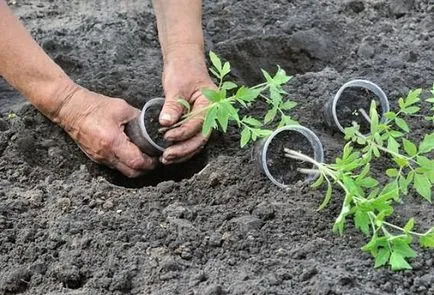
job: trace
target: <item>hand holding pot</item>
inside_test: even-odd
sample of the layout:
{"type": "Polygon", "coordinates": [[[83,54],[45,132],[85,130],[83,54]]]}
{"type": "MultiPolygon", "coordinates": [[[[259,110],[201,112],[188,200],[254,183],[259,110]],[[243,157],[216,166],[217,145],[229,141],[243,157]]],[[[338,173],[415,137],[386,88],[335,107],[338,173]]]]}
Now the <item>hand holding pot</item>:
{"type": "Polygon", "coordinates": [[[143,154],[129,139],[123,131],[126,123],[136,117],[140,111],[135,109],[122,99],[107,97],[87,90],[78,86],[70,97],[66,98],[58,112],[55,119],[78,144],[84,153],[92,160],[118,170],[128,177],[136,177],[144,173],[144,171],[153,169],[156,164],[157,160],[143,154]]]}
{"type": "MultiPolygon", "coordinates": [[[[168,127],[176,123],[184,113],[184,108],[177,100],[181,98],[189,102],[191,106],[191,112],[195,112],[207,106],[209,102],[201,93],[201,89],[206,88],[216,88],[208,73],[205,61],[203,50],[198,46],[191,46],[185,45],[179,47],[175,50],[167,53],[165,57],[165,63],[163,75],[163,86],[165,93],[165,103],[160,114],[160,124],[168,127]]],[[[207,138],[201,134],[203,120],[203,116],[196,116],[183,124],[166,132],[165,139],[176,143],[166,149],[160,160],[164,164],[170,164],[184,161],[190,158],[201,150],[207,142],[207,138]]]]}

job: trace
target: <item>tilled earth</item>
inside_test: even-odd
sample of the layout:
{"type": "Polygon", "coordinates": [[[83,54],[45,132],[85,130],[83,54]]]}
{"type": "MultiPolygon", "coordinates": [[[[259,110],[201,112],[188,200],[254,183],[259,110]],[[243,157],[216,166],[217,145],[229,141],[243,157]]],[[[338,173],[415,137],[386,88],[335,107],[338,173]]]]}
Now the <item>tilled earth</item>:
{"type": "MultiPolygon", "coordinates": [[[[0,294],[7,294],[304,294],[434,294],[434,252],[422,251],[412,262],[414,270],[395,273],[387,269],[374,270],[372,258],[359,249],[367,240],[349,224],[345,235],[341,238],[331,232],[331,226],[340,209],[338,194],[330,207],[321,212],[316,211],[321,199],[321,191],[312,191],[306,184],[296,183],[286,192],[274,186],[261,175],[249,149],[238,149],[238,134],[232,129],[225,135],[215,134],[204,153],[194,160],[179,167],[167,168],[133,181],[128,181],[109,169],[98,166],[87,159],[60,128],[52,124],[36,111],[5,83],[0,81],[0,244],[0,294]]],[[[204,3],[204,27],[207,47],[233,63],[233,78],[250,84],[258,81],[261,67],[271,71],[277,63],[294,77],[286,91],[299,103],[293,116],[317,133],[323,142],[328,160],[335,158],[342,146],[342,137],[325,126],[321,115],[324,102],[335,93],[342,84],[353,78],[366,78],[379,84],[388,95],[393,107],[397,99],[410,89],[430,86],[434,81],[434,3],[430,0],[274,0],[208,1],[204,3]]],[[[148,99],[162,95],[160,76],[162,68],[154,14],[149,0],[116,1],[16,0],[10,5],[48,54],[80,84],[103,94],[125,98],[139,108],[148,99]]],[[[434,223],[433,206],[410,194],[397,216],[416,216],[421,231],[434,223]]],[[[433,129],[433,125],[420,125],[414,132],[415,137],[433,129]]]]}

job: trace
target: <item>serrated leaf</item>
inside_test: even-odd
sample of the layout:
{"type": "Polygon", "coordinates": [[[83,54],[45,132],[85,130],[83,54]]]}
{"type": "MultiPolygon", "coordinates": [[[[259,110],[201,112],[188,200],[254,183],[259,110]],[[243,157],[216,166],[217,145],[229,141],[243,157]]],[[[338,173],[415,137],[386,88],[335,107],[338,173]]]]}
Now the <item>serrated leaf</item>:
{"type": "Polygon", "coordinates": [[[425,248],[434,249],[434,228],[432,228],[432,229],[419,238],[419,243],[421,247],[425,248]]]}
{"type": "Polygon", "coordinates": [[[390,252],[389,250],[385,248],[381,248],[375,257],[375,266],[373,267],[377,268],[386,265],[386,264],[389,260],[390,256],[390,252]]]}
{"type": "Polygon", "coordinates": [[[415,144],[408,140],[404,138],[401,140],[403,141],[404,149],[409,156],[412,157],[416,155],[417,153],[417,148],[415,144]]]}
{"type": "Polygon", "coordinates": [[[375,187],[380,183],[377,180],[371,177],[367,177],[362,179],[357,183],[361,186],[367,188],[371,188],[375,187]]]}
{"type": "Polygon", "coordinates": [[[252,117],[248,116],[247,116],[242,119],[243,122],[254,127],[262,127],[263,124],[258,120],[252,117]]]}
{"type": "Polygon", "coordinates": [[[420,109],[420,107],[419,107],[411,106],[413,107],[408,107],[403,110],[404,113],[407,114],[413,114],[417,113],[420,109]]]}
{"type": "Polygon", "coordinates": [[[422,92],[422,89],[418,88],[420,89],[411,90],[407,96],[405,100],[405,102],[404,106],[407,107],[416,103],[420,101],[420,96],[422,92]]]}
{"type": "Polygon", "coordinates": [[[354,216],[354,220],[356,228],[360,230],[367,236],[371,235],[370,234],[370,221],[369,217],[367,213],[360,210],[356,210],[354,216]]]}
{"type": "Polygon", "coordinates": [[[431,202],[431,198],[432,190],[431,192],[432,185],[430,181],[426,175],[416,173],[414,177],[414,183],[413,185],[416,191],[424,198],[430,202],[431,202]]]}
{"type": "Polygon", "coordinates": [[[399,144],[393,137],[389,137],[388,140],[387,149],[395,153],[398,153],[399,149],[399,144]]]}
{"type": "Polygon", "coordinates": [[[413,230],[415,221],[414,218],[410,218],[404,227],[404,229],[403,227],[405,233],[408,233],[413,230]]]}
{"type": "Polygon", "coordinates": [[[244,128],[241,133],[241,137],[240,144],[241,148],[243,147],[250,141],[251,137],[251,132],[248,128],[244,128]]]}
{"type": "Polygon", "coordinates": [[[423,153],[428,153],[434,150],[434,133],[430,133],[432,134],[426,134],[424,137],[423,141],[420,143],[419,148],[420,152],[423,153]]]}
{"type": "Polygon", "coordinates": [[[254,101],[259,95],[261,90],[248,88],[244,86],[242,86],[237,90],[236,97],[237,98],[248,103],[254,101]]]}
{"type": "Polygon", "coordinates": [[[229,62],[225,62],[223,65],[222,71],[221,72],[221,76],[223,77],[229,73],[230,73],[231,67],[230,68],[230,64],[229,62]]]}
{"type": "Polygon", "coordinates": [[[401,118],[395,118],[395,124],[404,131],[406,132],[410,132],[410,130],[407,123],[401,118]]]}
{"type": "Polygon", "coordinates": [[[413,258],[417,256],[417,253],[410,247],[411,239],[406,237],[404,238],[400,237],[393,240],[392,241],[393,248],[392,250],[400,255],[405,258],[413,258]]]}
{"type": "Polygon", "coordinates": [[[270,109],[266,114],[264,118],[264,124],[266,124],[274,120],[275,117],[277,113],[277,109],[273,108],[274,109],[270,109]]]}
{"type": "Polygon", "coordinates": [[[201,88],[201,93],[209,100],[212,102],[218,102],[222,99],[220,91],[206,88],[202,89],[201,88]]]}
{"type": "Polygon", "coordinates": [[[222,85],[221,87],[222,89],[231,90],[237,87],[237,84],[234,83],[229,81],[225,81],[222,85]]]}
{"type": "Polygon", "coordinates": [[[412,269],[412,268],[408,262],[407,262],[403,256],[398,253],[394,252],[392,252],[392,253],[390,256],[389,263],[391,266],[392,270],[396,271],[401,270],[408,269],[412,269]]]}
{"type": "Polygon", "coordinates": [[[390,112],[385,113],[384,116],[386,118],[390,120],[394,120],[396,117],[397,116],[396,113],[390,111],[390,112]]]}
{"type": "Polygon", "coordinates": [[[280,105],[280,108],[283,110],[290,110],[296,106],[297,104],[296,102],[289,100],[285,102],[280,105]]]}
{"type": "Polygon", "coordinates": [[[205,136],[209,136],[210,132],[211,134],[212,127],[213,129],[216,125],[215,121],[216,119],[217,112],[217,108],[214,107],[209,110],[206,115],[204,121],[202,128],[202,134],[205,136]]]}
{"type": "Polygon", "coordinates": [[[217,120],[223,132],[226,133],[229,121],[229,115],[224,109],[219,106],[217,114],[217,120]]]}
{"type": "Polygon", "coordinates": [[[222,71],[222,64],[220,58],[212,51],[210,51],[209,54],[210,59],[212,64],[218,72],[220,74],[219,77],[222,77],[221,73],[222,71]]]}

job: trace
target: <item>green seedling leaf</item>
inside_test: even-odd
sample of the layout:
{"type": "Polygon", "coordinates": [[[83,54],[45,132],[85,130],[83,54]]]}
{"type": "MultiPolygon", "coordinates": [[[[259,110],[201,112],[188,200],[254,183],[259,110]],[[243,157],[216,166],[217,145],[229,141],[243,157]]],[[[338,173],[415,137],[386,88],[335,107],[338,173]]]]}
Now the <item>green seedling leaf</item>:
{"type": "Polygon", "coordinates": [[[230,114],[223,108],[220,106],[218,107],[217,116],[217,120],[223,132],[226,133],[229,121],[230,114]]]}
{"type": "Polygon", "coordinates": [[[371,177],[366,177],[357,182],[361,187],[368,188],[373,188],[377,186],[378,186],[379,182],[375,179],[371,177]]]}
{"type": "Polygon", "coordinates": [[[395,153],[398,153],[399,151],[399,146],[400,146],[398,142],[392,137],[389,137],[388,140],[387,149],[395,153]]]}
{"type": "Polygon", "coordinates": [[[396,252],[392,252],[390,256],[389,264],[390,264],[393,271],[395,271],[407,269],[412,269],[412,268],[408,262],[407,262],[403,256],[396,252]]]}
{"type": "Polygon", "coordinates": [[[394,168],[391,168],[386,170],[386,175],[390,177],[397,177],[399,175],[399,171],[398,170],[394,168]]]}
{"type": "Polygon", "coordinates": [[[384,117],[390,120],[394,120],[397,116],[396,113],[395,113],[391,111],[386,113],[385,112],[384,117]]]}
{"type": "Polygon", "coordinates": [[[181,99],[177,99],[177,102],[185,108],[187,113],[190,113],[191,109],[190,103],[184,99],[180,98],[181,99]]]}
{"type": "Polygon", "coordinates": [[[257,89],[253,89],[245,87],[246,86],[241,86],[238,90],[236,94],[236,98],[247,103],[253,102],[260,95],[261,91],[257,89]]]}
{"type": "Polygon", "coordinates": [[[415,144],[408,140],[404,138],[401,140],[403,141],[404,149],[409,156],[412,157],[416,155],[417,153],[417,148],[415,144]]]}
{"type": "Polygon", "coordinates": [[[377,268],[386,265],[389,260],[391,254],[389,250],[385,248],[381,248],[375,256],[375,266],[373,267],[377,268]]]}
{"type": "Polygon", "coordinates": [[[218,76],[220,79],[223,75],[221,74],[223,69],[222,68],[222,64],[220,58],[212,51],[210,51],[209,54],[210,59],[212,64],[218,72],[218,76]]]}
{"type": "Polygon", "coordinates": [[[285,102],[280,105],[280,108],[283,110],[290,110],[296,106],[297,104],[296,102],[289,100],[285,102]]]}
{"type": "Polygon", "coordinates": [[[264,124],[267,124],[274,120],[274,117],[275,119],[277,113],[277,109],[276,108],[272,108],[274,109],[269,110],[266,114],[264,118],[264,124]]]}
{"type": "Polygon", "coordinates": [[[395,118],[395,124],[404,131],[408,133],[409,131],[410,133],[410,128],[409,128],[407,123],[401,118],[395,118]]]}
{"type": "Polygon", "coordinates": [[[368,213],[365,212],[361,210],[356,210],[354,216],[354,220],[356,228],[360,230],[367,236],[371,235],[370,234],[370,221],[368,213]]]}
{"type": "Polygon", "coordinates": [[[225,62],[222,69],[221,74],[222,78],[223,77],[229,73],[230,73],[231,69],[229,62],[225,62]]]}
{"type": "Polygon", "coordinates": [[[243,118],[242,121],[247,124],[254,127],[262,127],[263,124],[258,120],[252,117],[247,116],[243,118]]]}
{"type": "Polygon", "coordinates": [[[409,232],[413,230],[415,221],[414,218],[410,218],[406,224],[403,229],[404,229],[404,232],[408,234],[409,232]]]}
{"type": "Polygon", "coordinates": [[[204,121],[202,128],[202,134],[205,136],[209,136],[209,133],[210,135],[212,129],[216,127],[216,121],[215,123],[217,112],[217,108],[214,107],[209,110],[206,115],[204,121]]]}
{"type": "Polygon", "coordinates": [[[222,98],[221,92],[216,90],[204,88],[205,89],[201,89],[201,93],[209,100],[212,102],[218,102],[223,99],[222,98]]]}
{"type": "Polygon", "coordinates": [[[434,249],[434,228],[432,228],[422,236],[419,239],[419,243],[421,247],[425,248],[434,249]]]}
{"type": "Polygon", "coordinates": [[[422,92],[422,89],[418,88],[420,89],[417,89],[410,91],[405,100],[404,107],[408,107],[420,101],[420,96],[422,92]]]}
{"type": "Polygon", "coordinates": [[[235,88],[237,88],[237,84],[234,83],[229,81],[225,81],[222,85],[221,87],[222,89],[231,90],[235,88]]]}
{"type": "Polygon", "coordinates": [[[432,190],[431,192],[432,185],[430,181],[426,175],[416,173],[414,176],[414,183],[413,185],[415,189],[422,197],[430,202],[431,202],[431,198],[432,190]]]}
{"type": "Polygon", "coordinates": [[[433,133],[425,135],[423,140],[420,144],[419,148],[420,152],[424,154],[427,153],[432,152],[430,151],[434,150],[434,131],[433,133]]]}
{"type": "Polygon", "coordinates": [[[311,186],[313,188],[317,188],[321,186],[324,182],[325,178],[323,174],[320,174],[318,178],[316,180],[311,186]]]}
{"type": "Polygon", "coordinates": [[[374,99],[371,103],[370,110],[370,128],[371,134],[375,134],[376,133],[378,129],[379,119],[378,113],[376,109],[376,103],[374,99]]]}
{"type": "Polygon", "coordinates": [[[251,137],[251,132],[248,128],[244,128],[241,133],[241,137],[240,144],[241,148],[245,146],[250,141],[251,137]]]}

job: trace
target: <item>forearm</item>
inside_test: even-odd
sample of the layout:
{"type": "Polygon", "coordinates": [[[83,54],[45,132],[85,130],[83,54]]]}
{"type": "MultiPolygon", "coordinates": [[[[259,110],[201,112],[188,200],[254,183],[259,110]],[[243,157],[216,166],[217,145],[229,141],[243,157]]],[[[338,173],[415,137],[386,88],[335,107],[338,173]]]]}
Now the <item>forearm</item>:
{"type": "Polygon", "coordinates": [[[177,54],[178,49],[188,48],[194,51],[203,52],[204,43],[202,29],[202,0],[153,0],[153,3],[156,14],[159,38],[165,63],[172,54],[177,54]]]}
{"type": "Polygon", "coordinates": [[[0,0],[0,76],[2,76],[13,86],[19,91],[37,108],[45,115],[51,119],[57,122],[57,114],[65,100],[69,96],[74,92],[77,87],[68,77],[61,68],[54,63],[43,51],[12,13],[3,0],[0,0]]]}

